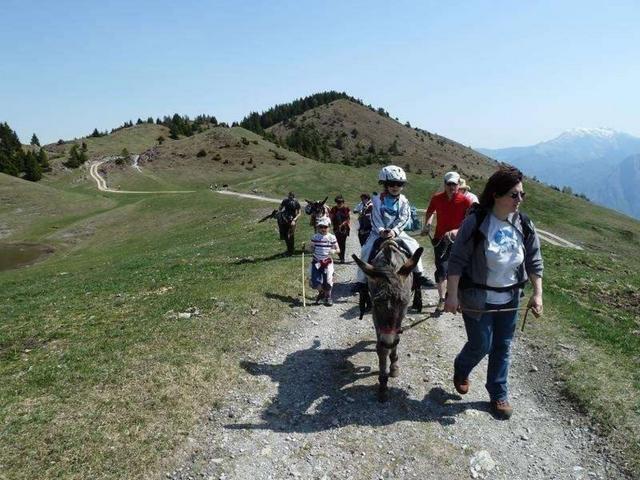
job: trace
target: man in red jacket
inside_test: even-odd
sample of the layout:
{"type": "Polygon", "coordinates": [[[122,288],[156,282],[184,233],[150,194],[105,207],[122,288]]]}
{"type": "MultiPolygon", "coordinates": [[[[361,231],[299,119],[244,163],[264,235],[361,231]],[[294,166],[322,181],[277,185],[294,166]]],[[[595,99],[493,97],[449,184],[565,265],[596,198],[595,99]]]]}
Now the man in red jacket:
{"type": "Polygon", "coordinates": [[[458,191],[459,187],[460,175],[456,172],[452,171],[446,173],[444,177],[444,191],[433,195],[426,212],[424,227],[422,231],[422,235],[429,235],[435,214],[437,218],[436,231],[432,238],[434,249],[436,270],[435,275],[439,296],[439,300],[436,312],[443,311],[445,302],[447,266],[451,246],[468,209],[472,203],[470,199],[458,191]]]}

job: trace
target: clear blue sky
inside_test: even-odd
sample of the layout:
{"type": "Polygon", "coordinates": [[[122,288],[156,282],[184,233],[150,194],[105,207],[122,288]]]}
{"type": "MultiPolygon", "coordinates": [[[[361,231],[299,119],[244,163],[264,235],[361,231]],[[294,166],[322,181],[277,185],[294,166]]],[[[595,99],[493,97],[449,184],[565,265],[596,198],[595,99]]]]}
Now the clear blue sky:
{"type": "Polygon", "coordinates": [[[163,0],[69,1],[0,0],[0,121],[7,121],[26,144],[35,131],[42,142],[87,135],[96,127],[102,130],[120,125],[123,121],[169,114],[212,114],[222,121],[240,120],[245,114],[324,90],[341,90],[390,112],[394,117],[474,147],[498,147],[532,144],[555,136],[567,128],[605,126],[640,136],[640,3],[636,1],[404,1],[167,1],[163,0]]]}

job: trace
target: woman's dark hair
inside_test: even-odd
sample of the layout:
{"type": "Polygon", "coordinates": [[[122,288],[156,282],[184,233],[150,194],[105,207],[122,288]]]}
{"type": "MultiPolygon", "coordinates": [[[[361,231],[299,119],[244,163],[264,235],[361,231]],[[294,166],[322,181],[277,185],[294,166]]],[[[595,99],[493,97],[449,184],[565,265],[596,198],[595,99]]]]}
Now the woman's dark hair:
{"type": "Polygon", "coordinates": [[[367,193],[363,193],[359,196],[362,198],[370,199],[372,197],[367,193]]]}
{"type": "Polygon", "coordinates": [[[334,200],[336,203],[340,202],[344,202],[344,199],[342,195],[337,195],[339,196],[336,196],[334,200]]]}
{"type": "Polygon", "coordinates": [[[492,208],[495,202],[495,197],[499,197],[505,195],[509,190],[522,181],[523,175],[519,169],[511,166],[506,166],[501,168],[497,171],[489,178],[479,199],[480,206],[488,210],[492,208]]]}

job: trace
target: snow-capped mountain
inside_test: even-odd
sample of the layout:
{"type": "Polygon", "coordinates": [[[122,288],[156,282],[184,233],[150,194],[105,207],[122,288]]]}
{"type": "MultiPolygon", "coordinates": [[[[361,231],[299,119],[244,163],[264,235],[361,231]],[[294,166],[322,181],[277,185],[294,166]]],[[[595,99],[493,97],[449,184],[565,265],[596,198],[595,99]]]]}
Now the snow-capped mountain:
{"type": "Polygon", "coordinates": [[[640,205],[630,205],[628,198],[623,198],[624,189],[617,185],[610,185],[612,191],[617,191],[617,194],[609,193],[605,194],[601,184],[605,179],[619,183],[626,174],[632,179],[638,172],[632,169],[637,162],[622,162],[626,159],[640,153],[640,138],[607,128],[575,128],[564,132],[554,139],[529,146],[498,149],[477,149],[482,153],[498,160],[517,166],[530,176],[534,176],[542,181],[559,187],[570,186],[574,192],[584,193],[593,201],[640,218],[640,205]]]}

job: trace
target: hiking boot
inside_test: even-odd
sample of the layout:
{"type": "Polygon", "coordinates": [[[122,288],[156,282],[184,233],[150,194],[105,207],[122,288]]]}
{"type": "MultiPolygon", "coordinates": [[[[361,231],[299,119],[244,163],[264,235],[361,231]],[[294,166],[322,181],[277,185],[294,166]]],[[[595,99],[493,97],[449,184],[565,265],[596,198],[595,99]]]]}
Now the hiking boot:
{"type": "Polygon", "coordinates": [[[463,395],[467,394],[470,388],[470,382],[468,378],[464,378],[464,379],[455,375],[454,376],[453,381],[455,389],[459,394],[463,395]]]}
{"type": "Polygon", "coordinates": [[[324,303],[325,306],[331,306],[333,305],[333,301],[331,297],[329,297],[329,296],[325,298],[324,303]]]}
{"type": "Polygon", "coordinates": [[[316,298],[315,303],[317,305],[319,305],[321,300],[324,298],[324,294],[323,292],[319,292],[316,298]]]}
{"type": "Polygon", "coordinates": [[[436,307],[435,312],[436,313],[440,313],[444,311],[445,302],[445,298],[440,298],[436,307]]]}
{"type": "Polygon", "coordinates": [[[500,419],[505,420],[509,419],[512,415],[513,409],[508,400],[498,400],[496,401],[491,401],[490,404],[491,413],[497,418],[500,419]]]}

